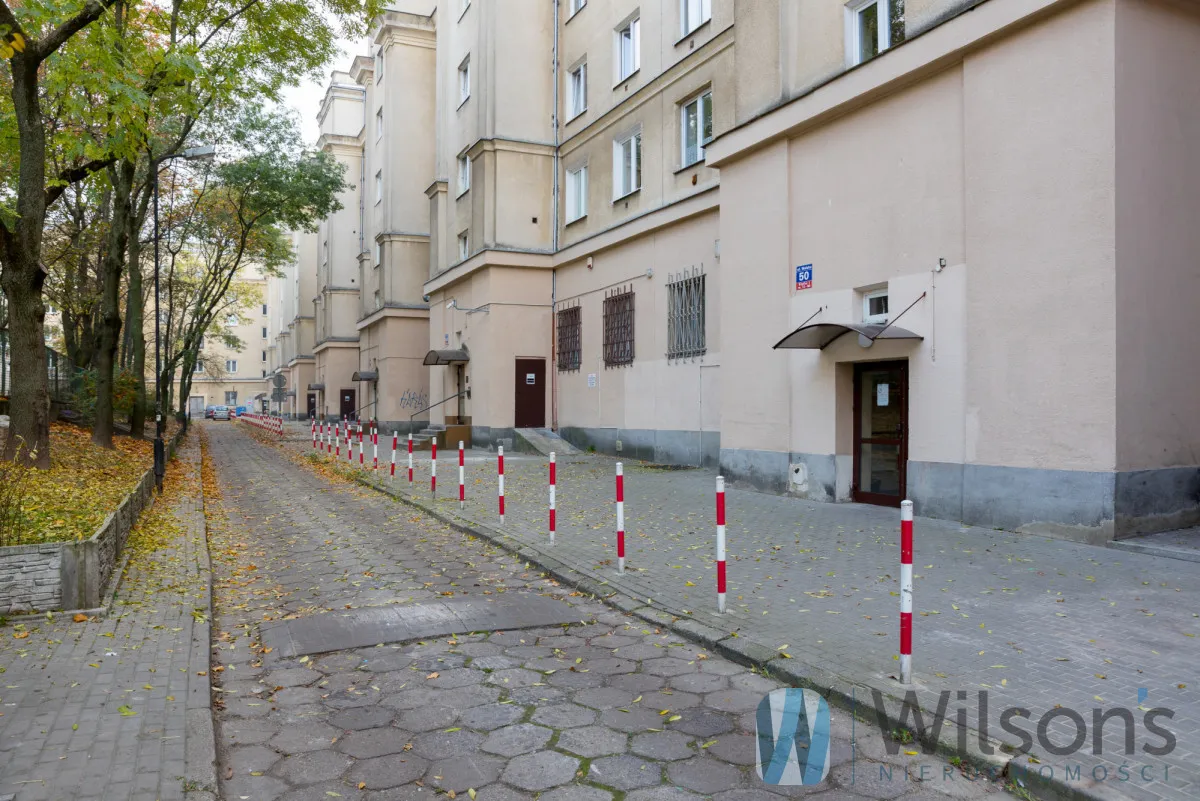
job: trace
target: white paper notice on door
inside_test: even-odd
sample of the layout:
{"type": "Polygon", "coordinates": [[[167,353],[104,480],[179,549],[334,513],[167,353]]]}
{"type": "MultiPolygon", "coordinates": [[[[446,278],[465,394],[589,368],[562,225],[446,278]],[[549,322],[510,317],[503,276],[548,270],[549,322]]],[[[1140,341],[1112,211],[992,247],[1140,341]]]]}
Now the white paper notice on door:
{"type": "Polygon", "coordinates": [[[536,382],[535,374],[526,374],[526,381],[527,385],[534,385],[536,382]]]}
{"type": "Polygon", "coordinates": [[[885,382],[876,385],[876,402],[878,407],[885,407],[889,405],[889,384],[885,382]]]}

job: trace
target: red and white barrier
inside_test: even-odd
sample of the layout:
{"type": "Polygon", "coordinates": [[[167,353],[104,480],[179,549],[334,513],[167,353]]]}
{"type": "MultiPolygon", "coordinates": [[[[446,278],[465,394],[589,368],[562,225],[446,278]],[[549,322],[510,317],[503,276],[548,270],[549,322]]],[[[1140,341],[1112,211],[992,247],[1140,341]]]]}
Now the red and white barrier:
{"type": "Polygon", "coordinates": [[[345,423],[345,435],[347,450],[347,459],[349,463],[353,463],[353,453],[354,437],[351,422],[347,419],[345,423]]]}
{"type": "Polygon", "coordinates": [[[556,454],[552,451],[549,455],[549,544],[554,546],[556,530],[556,454]]]}
{"type": "Polygon", "coordinates": [[[616,465],[616,504],[618,573],[625,574],[625,537],[624,514],[624,497],[623,464],[619,461],[616,465]]]}
{"type": "Polygon", "coordinates": [[[273,416],[253,414],[247,413],[236,419],[244,421],[247,423],[276,436],[282,438],[284,434],[283,423],[282,418],[273,416]]]}
{"type": "Polygon", "coordinates": [[[312,442],[312,447],[314,450],[317,449],[317,425],[315,420],[312,420],[310,426],[310,430],[312,442]]]}
{"type": "Polygon", "coordinates": [[[408,470],[408,480],[411,491],[414,481],[413,445],[413,436],[409,432],[407,442],[408,470]]]}
{"type": "Polygon", "coordinates": [[[331,434],[332,435],[335,452],[335,458],[340,460],[341,440],[341,421],[333,423],[331,434]]]}
{"type": "Polygon", "coordinates": [[[726,545],[725,514],[725,485],[723,476],[716,476],[716,520],[717,528],[716,532],[717,540],[716,544],[717,576],[717,594],[718,612],[723,614],[726,610],[726,545]]]}
{"type": "Polygon", "coordinates": [[[372,471],[377,471],[379,466],[378,453],[378,432],[377,421],[372,420],[371,424],[372,432],[373,464],[372,471]]]}
{"type": "Polygon", "coordinates": [[[363,435],[364,433],[363,429],[364,429],[362,421],[359,421],[357,426],[359,458],[359,464],[360,468],[365,467],[364,439],[363,435]]]}
{"type": "Polygon", "coordinates": [[[498,505],[500,524],[504,524],[505,514],[504,475],[504,458],[503,445],[498,446],[498,458],[497,462],[498,468],[498,505]]]}
{"type": "Polygon", "coordinates": [[[437,457],[437,448],[436,435],[431,441],[431,494],[435,496],[436,494],[436,479],[437,457]]]}
{"type": "Polygon", "coordinates": [[[900,614],[900,680],[902,684],[911,684],[912,676],[912,618],[913,584],[912,566],[913,558],[913,502],[905,499],[901,504],[901,525],[900,614]]]}
{"type": "Polygon", "coordinates": [[[398,447],[398,432],[394,431],[392,443],[390,471],[390,478],[394,480],[396,465],[396,455],[398,447]]]}
{"type": "Polygon", "coordinates": [[[460,510],[465,508],[465,459],[464,442],[459,440],[458,447],[458,462],[459,492],[460,510]]]}

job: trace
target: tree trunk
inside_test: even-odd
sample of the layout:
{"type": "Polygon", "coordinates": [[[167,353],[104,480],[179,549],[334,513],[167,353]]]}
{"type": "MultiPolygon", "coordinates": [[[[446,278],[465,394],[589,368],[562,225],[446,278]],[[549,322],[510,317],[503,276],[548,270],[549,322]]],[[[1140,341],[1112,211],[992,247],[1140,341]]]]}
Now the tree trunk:
{"type": "Polygon", "coordinates": [[[97,350],[95,356],[97,375],[96,389],[97,393],[92,439],[93,443],[106,448],[113,448],[115,367],[122,325],[120,302],[120,284],[126,256],[129,227],[128,218],[131,211],[131,195],[135,165],[127,160],[122,160],[109,171],[114,186],[112,216],[107,248],[101,267],[101,300],[97,350]]]}
{"type": "Polygon", "coordinates": [[[136,389],[134,407],[130,416],[131,436],[136,439],[143,438],[146,419],[147,386],[145,368],[144,302],[143,279],[140,262],[141,245],[136,224],[136,214],[131,214],[131,228],[128,245],[129,253],[129,279],[128,283],[129,311],[126,327],[131,348],[129,365],[136,379],[136,389]]]}
{"type": "Polygon", "coordinates": [[[46,275],[40,263],[41,248],[46,207],[45,188],[45,128],[38,97],[37,60],[18,54],[10,60],[13,81],[11,93],[17,120],[20,148],[17,211],[21,221],[12,232],[6,229],[0,235],[0,279],[7,302],[12,383],[9,433],[2,456],[46,468],[50,466],[49,420],[49,400],[44,333],[44,307],[42,289],[46,275]]]}

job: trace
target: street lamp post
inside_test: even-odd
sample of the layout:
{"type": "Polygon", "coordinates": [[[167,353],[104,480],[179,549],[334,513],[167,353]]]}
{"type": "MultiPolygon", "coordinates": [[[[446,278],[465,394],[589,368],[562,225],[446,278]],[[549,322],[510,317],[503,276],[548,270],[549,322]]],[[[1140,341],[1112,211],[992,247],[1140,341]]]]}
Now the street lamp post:
{"type": "Polygon", "coordinates": [[[159,234],[159,168],[165,162],[179,158],[191,161],[210,160],[215,156],[215,148],[211,146],[198,146],[156,160],[151,163],[151,179],[153,183],[154,253],[155,343],[155,405],[156,431],[154,443],[154,470],[156,487],[160,495],[163,489],[163,480],[165,473],[165,444],[163,439],[164,419],[162,404],[161,358],[160,263],[159,234]]]}

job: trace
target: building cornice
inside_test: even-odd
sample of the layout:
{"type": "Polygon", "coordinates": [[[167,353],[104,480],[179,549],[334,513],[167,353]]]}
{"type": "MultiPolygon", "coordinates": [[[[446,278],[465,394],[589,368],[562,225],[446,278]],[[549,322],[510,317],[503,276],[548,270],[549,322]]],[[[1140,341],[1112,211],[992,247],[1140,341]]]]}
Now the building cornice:
{"type": "Polygon", "coordinates": [[[448,181],[445,179],[435,179],[425,190],[425,195],[431,199],[437,194],[440,193],[445,194],[448,190],[448,181]]]}
{"type": "Polygon", "coordinates": [[[421,304],[387,303],[381,308],[364,317],[357,321],[356,328],[361,331],[387,318],[429,319],[429,304],[421,304]]]}
{"type": "Polygon", "coordinates": [[[922,32],[865,63],[840,72],[796,97],[790,98],[723,133],[706,146],[706,166],[717,168],[742,158],[779,140],[794,138],[836,116],[841,116],[939,72],[962,60],[965,54],[989,45],[996,40],[1053,14],[1078,0],[1008,0],[1001,2],[980,1],[966,6],[955,16],[922,32]]]}
{"type": "Polygon", "coordinates": [[[314,347],[314,355],[319,354],[326,350],[333,349],[348,349],[352,348],[357,349],[359,342],[359,337],[330,337],[317,343],[314,347]]]}
{"type": "Polygon", "coordinates": [[[491,267],[507,267],[529,269],[554,269],[552,253],[527,250],[490,248],[481,251],[451,267],[428,280],[424,285],[426,292],[431,293],[452,285],[483,269],[491,267]]]}
{"type": "Polygon", "coordinates": [[[464,151],[465,155],[473,159],[485,152],[511,152],[520,154],[553,157],[555,150],[553,143],[547,143],[501,138],[488,138],[477,140],[464,151]]]}
{"type": "Polygon", "coordinates": [[[347,287],[341,286],[330,285],[320,288],[320,294],[359,294],[360,290],[356,287],[347,287]]]}
{"type": "Polygon", "coordinates": [[[427,233],[407,232],[381,232],[375,235],[376,242],[395,242],[426,243],[430,240],[431,235],[427,233]]]}

